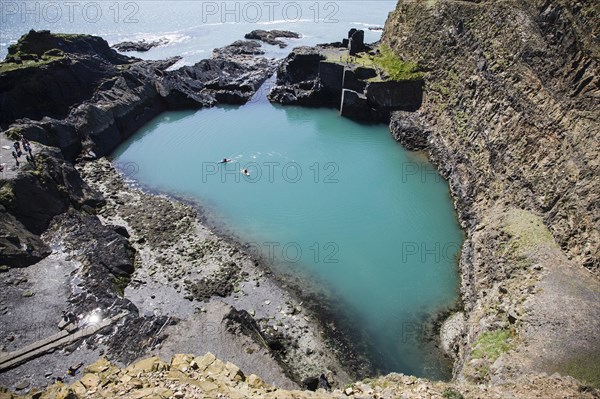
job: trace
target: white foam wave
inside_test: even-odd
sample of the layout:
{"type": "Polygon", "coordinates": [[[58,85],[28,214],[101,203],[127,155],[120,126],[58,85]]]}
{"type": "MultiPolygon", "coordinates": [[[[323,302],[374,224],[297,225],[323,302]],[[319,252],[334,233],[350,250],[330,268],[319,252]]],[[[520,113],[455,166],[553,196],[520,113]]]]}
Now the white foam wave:
{"type": "Polygon", "coordinates": [[[353,22],[350,24],[354,25],[358,25],[368,27],[381,27],[381,25],[380,24],[376,24],[364,22],[353,22]]]}
{"type": "Polygon", "coordinates": [[[311,22],[314,20],[310,19],[288,20],[284,19],[282,20],[275,20],[271,21],[257,22],[258,25],[269,25],[282,24],[304,22],[311,22]]]}
{"type": "Polygon", "coordinates": [[[109,44],[113,45],[116,43],[124,41],[142,41],[151,42],[163,39],[166,39],[166,43],[160,46],[168,46],[172,45],[186,42],[192,39],[192,36],[176,33],[172,33],[168,32],[162,33],[147,33],[137,33],[131,36],[125,36],[121,37],[117,40],[109,44]]]}

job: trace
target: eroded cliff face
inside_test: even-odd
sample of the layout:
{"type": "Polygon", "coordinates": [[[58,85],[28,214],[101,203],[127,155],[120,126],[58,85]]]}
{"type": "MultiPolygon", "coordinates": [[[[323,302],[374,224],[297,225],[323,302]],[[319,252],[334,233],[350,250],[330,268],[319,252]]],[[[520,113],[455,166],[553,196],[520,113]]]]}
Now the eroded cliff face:
{"type": "Polygon", "coordinates": [[[525,1],[400,1],[387,20],[382,40],[404,59],[418,62],[425,74],[425,95],[421,109],[415,113],[395,113],[390,127],[395,138],[409,148],[426,150],[443,175],[448,178],[460,220],[468,235],[461,257],[462,289],[468,328],[461,326],[462,336],[457,345],[457,377],[498,380],[530,370],[568,373],[571,362],[588,371],[594,367],[581,363],[584,356],[597,359],[598,325],[590,320],[598,317],[600,255],[600,153],[600,95],[598,23],[600,16],[598,4],[592,1],[531,0],[525,1]],[[509,352],[504,356],[485,352],[485,341],[493,338],[507,345],[499,352],[509,352]]]}
{"type": "Polygon", "coordinates": [[[600,94],[598,20],[600,13],[594,1],[579,1],[577,7],[566,1],[530,1],[455,2],[451,1],[400,2],[387,22],[383,40],[402,57],[417,61],[427,72],[426,98],[421,111],[422,122],[429,127],[431,146],[442,151],[446,147],[448,159],[439,162],[460,171],[461,180],[471,183],[458,197],[461,201],[473,201],[480,210],[504,200],[541,214],[561,248],[583,265],[597,274],[600,263],[600,213],[599,144],[600,94]]]}

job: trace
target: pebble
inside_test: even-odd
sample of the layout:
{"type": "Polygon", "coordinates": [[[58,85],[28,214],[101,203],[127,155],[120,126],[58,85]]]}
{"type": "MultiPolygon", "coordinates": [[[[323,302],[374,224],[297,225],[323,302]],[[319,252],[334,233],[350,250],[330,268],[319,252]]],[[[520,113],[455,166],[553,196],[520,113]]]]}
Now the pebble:
{"type": "Polygon", "coordinates": [[[28,381],[22,381],[22,382],[16,385],[15,388],[17,390],[23,390],[29,387],[29,385],[30,385],[28,381]]]}

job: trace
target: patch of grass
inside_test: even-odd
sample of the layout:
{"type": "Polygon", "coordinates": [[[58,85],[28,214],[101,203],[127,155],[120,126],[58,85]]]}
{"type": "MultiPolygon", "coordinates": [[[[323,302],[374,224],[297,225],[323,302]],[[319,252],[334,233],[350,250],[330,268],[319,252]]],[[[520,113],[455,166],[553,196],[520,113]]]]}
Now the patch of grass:
{"type": "MultiPolygon", "coordinates": [[[[368,68],[372,68],[387,75],[390,80],[400,81],[423,80],[424,74],[419,69],[417,63],[408,61],[402,61],[387,45],[383,44],[378,48],[378,54],[374,56],[366,53],[360,53],[355,56],[351,56],[347,53],[342,54],[336,53],[327,55],[327,61],[332,62],[336,62],[347,63],[368,68]]],[[[378,77],[370,79],[370,81],[384,81],[380,75],[378,77]]]]}
{"type": "Polygon", "coordinates": [[[20,128],[12,128],[7,130],[6,129],[5,133],[8,139],[15,141],[20,140],[22,135],[22,129],[20,128]]]}
{"type": "Polygon", "coordinates": [[[374,58],[373,62],[377,65],[393,80],[399,81],[414,80],[423,80],[423,73],[419,71],[417,63],[404,61],[399,58],[386,44],[381,44],[379,51],[379,55],[374,58]]]}
{"type": "Polygon", "coordinates": [[[473,346],[473,350],[471,354],[473,358],[486,358],[494,362],[502,353],[506,352],[510,349],[510,345],[509,341],[512,333],[508,330],[498,330],[496,331],[486,332],[481,334],[476,342],[473,346]]]}
{"type": "Polygon", "coordinates": [[[451,399],[464,399],[464,396],[459,392],[455,390],[450,388],[446,388],[443,392],[442,395],[444,398],[451,399]]]}
{"type": "Polygon", "coordinates": [[[24,35],[14,44],[8,47],[8,54],[3,62],[0,62],[0,73],[29,68],[38,68],[55,62],[65,58],[65,53],[59,48],[62,43],[71,43],[80,38],[89,35],[69,34],[52,34],[46,31],[41,31],[37,32],[32,31],[24,35]]]}
{"type": "Polygon", "coordinates": [[[13,59],[2,62],[0,62],[0,73],[8,72],[20,69],[33,68],[38,68],[42,66],[51,64],[64,58],[64,56],[43,55],[43,56],[37,59],[24,60],[20,58],[22,63],[16,63],[13,59]]]}
{"type": "Polygon", "coordinates": [[[560,369],[559,373],[569,375],[579,380],[589,386],[600,389],[600,352],[596,352],[578,356],[568,360],[560,369]]]}
{"type": "Polygon", "coordinates": [[[124,291],[131,279],[127,276],[113,276],[112,280],[114,288],[118,295],[123,296],[124,296],[124,291]]]}
{"type": "Polygon", "coordinates": [[[12,188],[9,184],[5,184],[0,187],[0,203],[4,205],[10,205],[14,200],[14,191],[13,193],[12,188]]]}
{"type": "Polygon", "coordinates": [[[503,230],[511,236],[510,244],[513,255],[520,256],[524,256],[530,251],[543,244],[557,246],[550,231],[543,222],[542,218],[529,211],[520,209],[513,209],[509,211],[504,219],[504,225],[503,230]]]}

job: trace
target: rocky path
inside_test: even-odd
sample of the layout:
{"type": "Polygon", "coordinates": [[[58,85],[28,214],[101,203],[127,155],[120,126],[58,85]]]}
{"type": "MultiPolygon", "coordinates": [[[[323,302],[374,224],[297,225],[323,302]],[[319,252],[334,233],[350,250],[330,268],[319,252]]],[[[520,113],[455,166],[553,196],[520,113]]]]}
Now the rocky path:
{"type": "MultiPolygon", "coordinates": [[[[70,385],[56,384],[47,390],[27,396],[44,399],[65,398],[95,398],[120,397],[128,399],[159,398],[227,398],[235,399],[252,398],[279,399],[324,399],[365,398],[381,399],[394,398],[417,399],[458,399],[469,398],[492,399],[556,399],[591,399],[595,397],[591,392],[580,390],[577,382],[571,378],[551,377],[535,377],[528,381],[495,386],[435,382],[399,374],[391,374],[384,377],[356,382],[341,388],[329,390],[325,385],[315,391],[287,390],[270,385],[257,375],[246,373],[234,364],[222,361],[210,353],[201,356],[178,354],[166,362],[157,357],[146,358],[125,368],[118,368],[104,358],[85,368],[82,379],[70,385]]],[[[14,395],[0,393],[2,399],[15,399],[14,395]]]]}

